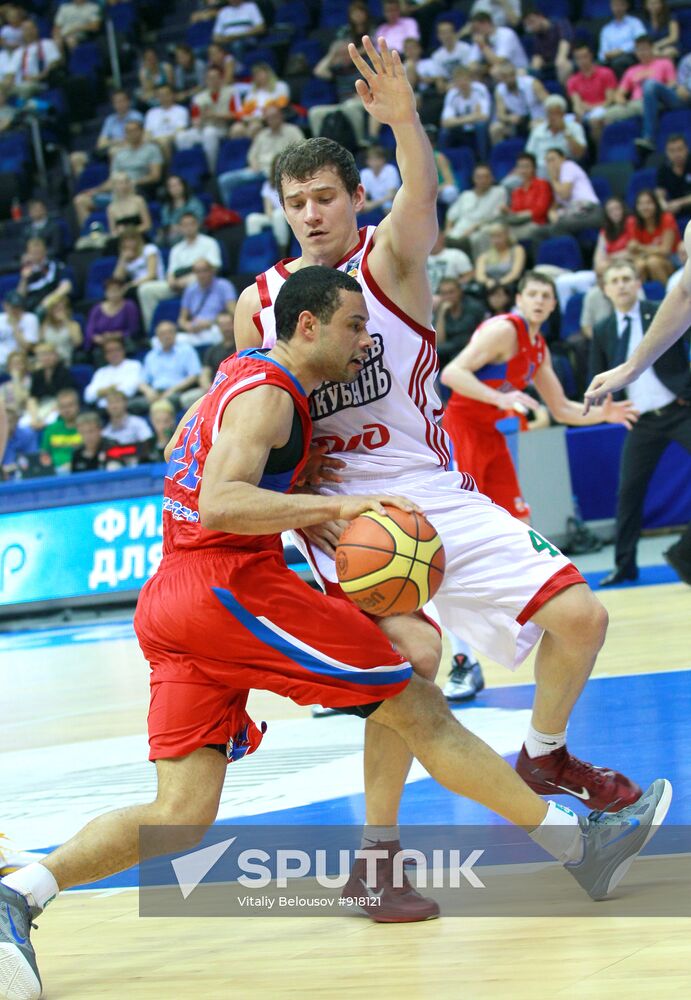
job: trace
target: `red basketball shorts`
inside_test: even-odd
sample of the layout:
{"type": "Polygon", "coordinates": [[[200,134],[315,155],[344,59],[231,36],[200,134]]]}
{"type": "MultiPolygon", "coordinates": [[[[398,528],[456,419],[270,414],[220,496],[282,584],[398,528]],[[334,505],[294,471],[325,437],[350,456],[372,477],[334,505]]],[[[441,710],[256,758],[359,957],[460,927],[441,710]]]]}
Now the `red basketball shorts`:
{"type": "Polygon", "coordinates": [[[140,645],[151,667],[151,699],[149,715],[150,759],[178,757],[208,745],[227,745],[230,761],[256,749],[263,735],[245,712],[249,689],[266,689],[305,705],[317,703],[334,708],[371,704],[396,695],[405,688],[413,672],[409,664],[399,656],[379,628],[350,603],[319,594],[288,569],[280,552],[240,552],[215,549],[165,556],[157,573],[146,583],[140,595],[134,622],[140,645]]]}
{"type": "Polygon", "coordinates": [[[473,425],[464,417],[456,417],[448,408],[443,417],[443,426],[452,440],[456,464],[459,469],[470,474],[474,479],[478,490],[520,520],[530,521],[530,508],[522,496],[514,464],[504,435],[492,425],[486,426],[473,425]]]}

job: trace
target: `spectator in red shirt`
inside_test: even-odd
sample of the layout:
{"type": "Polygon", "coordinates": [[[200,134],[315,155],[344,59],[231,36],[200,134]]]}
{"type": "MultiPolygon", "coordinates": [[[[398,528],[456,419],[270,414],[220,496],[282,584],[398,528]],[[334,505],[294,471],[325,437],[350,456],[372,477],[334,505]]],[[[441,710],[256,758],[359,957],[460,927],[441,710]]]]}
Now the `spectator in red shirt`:
{"type": "Polygon", "coordinates": [[[627,220],[626,233],[628,238],[627,249],[635,264],[638,275],[642,281],[655,280],[665,283],[675,269],[675,264],[670,258],[674,253],[681,239],[677,222],[671,213],[663,212],[654,190],[644,189],[636,196],[634,215],[627,220]]]}
{"type": "Polygon", "coordinates": [[[548,223],[548,212],[553,198],[551,186],[548,181],[537,177],[536,157],[531,153],[523,152],[518,156],[514,174],[520,178],[521,184],[513,189],[511,193],[510,206],[505,206],[502,210],[505,216],[504,221],[511,226],[512,233],[516,240],[530,239],[539,229],[548,223]]]}
{"type": "Polygon", "coordinates": [[[673,63],[667,58],[656,57],[652,40],[649,35],[643,35],[635,40],[635,52],[638,62],[626,70],[621,79],[614,97],[614,104],[605,111],[605,123],[643,114],[643,84],[650,79],[667,86],[673,86],[676,82],[676,71],[673,63]]]}
{"type": "Polygon", "coordinates": [[[567,91],[572,103],[573,110],[578,121],[582,124],[588,123],[592,138],[598,142],[604,125],[604,119],[606,108],[613,103],[617,85],[617,78],[611,68],[599,65],[595,62],[593,49],[586,42],[575,46],[573,54],[578,71],[567,80],[567,91]]]}

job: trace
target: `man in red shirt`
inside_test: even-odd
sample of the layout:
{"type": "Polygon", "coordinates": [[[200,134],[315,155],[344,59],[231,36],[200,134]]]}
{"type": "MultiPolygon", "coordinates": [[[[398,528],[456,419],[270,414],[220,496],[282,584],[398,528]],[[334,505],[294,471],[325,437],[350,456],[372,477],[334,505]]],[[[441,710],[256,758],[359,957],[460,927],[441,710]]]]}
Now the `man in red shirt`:
{"type": "Polygon", "coordinates": [[[539,228],[548,223],[548,211],[553,199],[552,190],[549,182],[538,177],[536,159],[532,153],[524,152],[518,156],[514,173],[521,179],[521,184],[511,191],[510,206],[503,206],[502,211],[506,216],[505,220],[512,228],[512,235],[519,240],[532,238],[539,228]]]}
{"type": "Polygon", "coordinates": [[[574,60],[579,70],[567,80],[567,90],[577,119],[583,124],[588,123],[593,140],[598,141],[605,123],[604,119],[606,108],[613,103],[617,85],[617,79],[612,69],[595,63],[593,50],[586,42],[576,46],[574,50],[574,60]]]}

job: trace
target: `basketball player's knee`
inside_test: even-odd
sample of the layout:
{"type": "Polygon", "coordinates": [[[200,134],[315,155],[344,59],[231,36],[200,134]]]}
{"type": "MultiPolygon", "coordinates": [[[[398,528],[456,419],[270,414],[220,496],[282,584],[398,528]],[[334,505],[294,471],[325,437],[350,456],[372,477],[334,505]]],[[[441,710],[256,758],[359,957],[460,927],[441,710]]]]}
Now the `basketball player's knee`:
{"type": "Polygon", "coordinates": [[[195,794],[189,794],[187,790],[171,790],[161,791],[153,805],[156,813],[156,822],[162,825],[208,828],[215,821],[218,810],[218,799],[215,795],[206,797],[201,789],[195,794]]]}
{"type": "Polygon", "coordinates": [[[589,588],[579,587],[565,592],[565,601],[562,609],[563,619],[559,631],[564,640],[577,646],[587,645],[590,650],[597,652],[604,642],[608,625],[608,612],[589,588]]]}
{"type": "Polygon", "coordinates": [[[436,629],[430,629],[430,634],[424,640],[415,643],[409,656],[409,661],[417,675],[432,682],[438,673],[442,650],[441,638],[436,629]]]}
{"type": "Polygon", "coordinates": [[[428,740],[451,715],[448,705],[440,688],[433,682],[414,675],[404,694],[405,698],[403,717],[404,735],[416,740],[420,739],[428,740]]]}

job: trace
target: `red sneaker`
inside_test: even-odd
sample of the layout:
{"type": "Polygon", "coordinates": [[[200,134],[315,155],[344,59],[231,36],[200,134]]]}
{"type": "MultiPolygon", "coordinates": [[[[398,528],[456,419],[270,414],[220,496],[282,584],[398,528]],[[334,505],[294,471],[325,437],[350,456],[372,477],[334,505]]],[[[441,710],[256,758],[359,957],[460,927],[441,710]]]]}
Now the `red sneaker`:
{"type": "Polygon", "coordinates": [[[439,906],[434,900],[421,896],[412,886],[403,871],[402,885],[398,887],[393,884],[393,856],[402,849],[400,843],[396,841],[377,843],[371,850],[385,850],[389,853],[387,859],[376,859],[376,886],[367,885],[365,859],[357,859],[353,866],[350,877],[342,891],[342,898],[347,899],[359,907],[376,922],[396,923],[401,922],[414,922],[433,919],[439,916],[440,912],[439,906]]]}
{"type": "Polygon", "coordinates": [[[524,744],[514,768],[532,790],[541,795],[569,794],[587,804],[589,808],[616,812],[636,802],[643,793],[639,786],[620,773],[590,764],[572,756],[564,746],[548,754],[533,758],[528,755],[524,744]]]}

